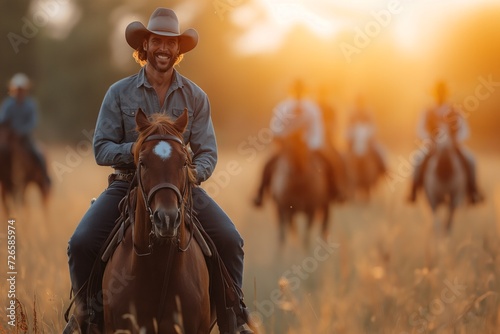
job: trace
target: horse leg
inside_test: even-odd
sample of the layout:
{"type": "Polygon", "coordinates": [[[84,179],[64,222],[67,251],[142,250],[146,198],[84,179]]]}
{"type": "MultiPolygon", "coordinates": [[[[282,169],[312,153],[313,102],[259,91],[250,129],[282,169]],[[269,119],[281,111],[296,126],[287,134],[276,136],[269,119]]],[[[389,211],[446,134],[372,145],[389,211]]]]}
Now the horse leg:
{"type": "Polygon", "coordinates": [[[450,202],[448,210],[448,214],[445,227],[447,235],[448,234],[449,234],[451,230],[455,210],[455,206],[453,202],[454,200],[453,198],[450,202]]]}
{"type": "Polygon", "coordinates": [[[284,246],[286,239],[287,220],[288,220],[287,215],[284,209],[280,209],[278,210],[279,232],[278,230],[279,236],[279,243],[281,249],[284,246]]]}
{"type": "Polygon", "coordinates": [[[329,232],[328,230],[329,226],[329,206],[327,202],[323,208],[322,213],[323,211],[323,218],[321,228],[321,236],[323,240],[327,241],[328,236],[329,232]]]}
{"type": "Polygon", "coordinates": [[[9,206],[7,202],[7,196],[8,196],[5,185],[1,185],[0,183],[0,195],[2,200],[2,204],[6,214],[8,217],[10,214],[10,210],[9,206]]]}
{"type": "Polygon", "coordinates": [[[310,239],[311,231],[313,226],[315,214],[315,211],[313,210],[308,210],[306,215],[307,219],[306,226],[304,233],[304,237],[303,241],[305,249],[309,249],[310,245],[310,239]]]}
{"type": "Polygon", "coordinates": [[[437,213],[437,206],[432,205],[431,210],[432,208],[433,226],[434,235],[437,239],[438,238],[441,236],[442,232],[442,225],[437,213]]]}

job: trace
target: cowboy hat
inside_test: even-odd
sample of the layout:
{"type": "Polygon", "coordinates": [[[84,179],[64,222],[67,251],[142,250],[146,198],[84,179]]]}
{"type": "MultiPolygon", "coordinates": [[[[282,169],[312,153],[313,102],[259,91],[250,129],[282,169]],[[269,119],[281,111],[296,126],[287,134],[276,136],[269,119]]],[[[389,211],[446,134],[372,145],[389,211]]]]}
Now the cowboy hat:
{"type": "Polygon", "coordinates": [[[9,87],[12,89],[28,89],[30,85],[30,81],[28,77],[23,73],[16,73],[11,79],[9,83],[9,87]]]}
{"type": "Polygon", "coordinates": [[[144,40],[150,33],[163,36],[175,36],[179,37],[180,54],[183,54],[193,49],[197,45],[198,39],[198,35],[197,31],[191,28],[186,30],[181,35],[178,19],[174,11],[167,8],[157,8],[152,14],[146,28],[140,21],[135,21],[129,24],[126,28],[125,35],[127,43],[134,49],[138,49],[142,44],[144,40]]]}

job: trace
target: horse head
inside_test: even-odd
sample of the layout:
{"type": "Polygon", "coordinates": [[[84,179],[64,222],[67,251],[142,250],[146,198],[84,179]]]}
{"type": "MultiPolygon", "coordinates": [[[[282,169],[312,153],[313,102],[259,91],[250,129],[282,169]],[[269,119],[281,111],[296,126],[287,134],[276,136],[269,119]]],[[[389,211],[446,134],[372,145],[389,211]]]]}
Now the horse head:
{"type": "Polygon", "coordinates": [[[157,239],[171,239],[177,237],[180,226],[183,221],[185,205],[189,200],[191,187],[195,180],[195,172],[191,161],[191,157],[181,137],[188,123],[187,108],[176,121],[171,121],[166,115],[158,114],[154,115],[151,121],[140,108],[136,115],[137,130],[139,134],[134,151],[134,157],[137,168],[136,175],[139,188],[137,219],[142,219],[146,217],[146,226],[150,226],[150,234],[157,239]]]}

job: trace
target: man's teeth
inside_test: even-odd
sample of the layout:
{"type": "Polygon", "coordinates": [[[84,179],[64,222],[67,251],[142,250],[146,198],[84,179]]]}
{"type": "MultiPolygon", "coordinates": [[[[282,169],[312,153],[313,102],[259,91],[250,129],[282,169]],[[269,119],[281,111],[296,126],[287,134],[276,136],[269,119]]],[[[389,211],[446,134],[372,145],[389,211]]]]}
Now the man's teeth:
{"type": "Polygon", "coordinates": [[[157,55],[158,58],[163,60],[167,60],[171,58],[170,57],[165,55],[157,55]]]}

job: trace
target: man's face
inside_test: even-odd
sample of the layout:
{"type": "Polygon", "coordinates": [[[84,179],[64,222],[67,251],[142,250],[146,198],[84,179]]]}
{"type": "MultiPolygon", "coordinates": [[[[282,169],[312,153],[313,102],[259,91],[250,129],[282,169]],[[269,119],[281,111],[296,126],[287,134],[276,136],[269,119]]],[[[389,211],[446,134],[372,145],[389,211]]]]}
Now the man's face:
{"type": "Polygon", "coordinates": [[[27,94],[27,90],[25,88],[21,87],[14,87],[16,88],[11,88],[11,96],[12,96],[18,100],[21,101],[25,98],[27,94]]]}
{"type": "Polygon", "coordinates": [[[144,48],[147,53],[147,61],[156,71],[161,72],[166,72],[170,70],[174,65],[179,55],[179,48],[178,37],[173,37],[163,36],[151,34],[148,39],[144,44],[144,48]]]}

